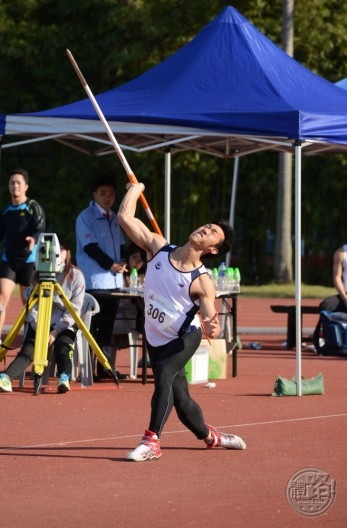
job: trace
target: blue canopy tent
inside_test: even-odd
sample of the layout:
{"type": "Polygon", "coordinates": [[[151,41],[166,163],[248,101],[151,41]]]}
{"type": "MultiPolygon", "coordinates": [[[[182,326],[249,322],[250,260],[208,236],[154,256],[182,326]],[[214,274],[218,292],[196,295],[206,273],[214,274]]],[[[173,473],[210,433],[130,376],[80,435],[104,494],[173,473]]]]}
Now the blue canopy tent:
{"type": "MultiPolygon", "coordinates": [[[[281,50],[232,7],[227,7],[199,33],[194,39],[169,58],[130,82],[96,96],[97,101],[121,147],[139,152],[170,148],[172,152],[192,150],[226,158],[235,158],[262,150],[295,152],[295,269],[297,316],[297,372],[299,395],[301,391],[301,320],[300,316],[301,284],[301,156],[327,151],[347,151],[347,93],[305,68],[281,50]]],[[[26,142],[53,139],[87,154],[102,155],[115,151],[89,99],[84,99],[74,103],[35,113],[2,116],[0,120],[0,134],[4,136],[2,148],[17,146],[26,142]],[[96,146],[92,151],[90,145],[96,146]]]]}
{"type": "MultiPolygon", "coordinates": [[[[196,149],[216,155],[232,157],[260,149],[292,150],[293,141],[305,142],[305,150],[323,150],[331,144],[347,144],[347,126],[345,118],[346,94],[295,61],[274,44],[232,7],[227,7],[188,44],[164,61],[128,83],[98,95],[97,100],[113,130],[126,146],[139,150],[163,147],[170,141],[178,151],[196,149]]],[[[3,116],[1,135],[39,136],[40,140],[60,134],[73,147],[73,139],[101,140],[105,135],[95,111],[88,98],[77,102],[40,112],[3,116]]],[[[93,153],[104,154],[106,150],[102,149],[93,153]]]]}
{"type": "Polygon", "coordinates": [[[335,83],[335,85],[345,90],[347,90],[347,78],[345,78],[335,83]]]}

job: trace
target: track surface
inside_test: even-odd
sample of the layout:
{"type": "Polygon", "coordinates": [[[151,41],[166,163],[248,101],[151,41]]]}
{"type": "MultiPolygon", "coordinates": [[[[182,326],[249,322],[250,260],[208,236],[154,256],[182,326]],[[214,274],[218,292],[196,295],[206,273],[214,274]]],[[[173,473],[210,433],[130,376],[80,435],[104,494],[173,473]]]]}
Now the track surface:
{"type": "MultiPolygon", "coordinates": [[[[9,528],[32,528],[39,525],[48,528],[68,528],[117,526],[127,528],[142,526],[185,527],[217,526],[258,528],[287,527],[343,528],[347,526],[347,464],[346,449],[347,427],[347,359],[319,357],[303,348],[302,372],[305,379],[323,372],[325,383],[325,395],[281,398],[271,396],[277,374],[290,378],[295,374],[295,351],[285,350],[279,328],[286,326],[285,316],[272,313],[269,307],[274,301],[267,299],[239,299],[239,327],[250,327],[250,334],[240,335],[243,343],[259,341],[262,347],[259,351],[246,348],[239,352],[238,377],[231,378],[231,358],[229,358],[228,380],[217,380],[215,389],[207,389],[203,384],[191,385],[191,393],[203,409],[206,421],[226,432],[233,432],[245,438],[248,447],[246,451],[209,450],[182,426],[173,412],[161,437],[162,457],[158,461],[142,463],[127,462],[123,456],[138,443],[148,421],[153,382],[150,371],[147,385],[142,385],[140,379],[124,381],[118,391],[110,379],[83,390],[78,383],[73,383],[71,392],[61,396],[53,392],[55,380],[50,383],[52,390],[33,397],[30,380],[22,390],[16,387],[12,394],[0,393],[1,430],[0,453],[0,473],[2,485],[0,503],[2,526],[9,528]],[[286,495],[287,485],[294,473],[304,468],[320,468],[336,481],[336,498],[331,508],[321,515],[311,518],[296,513],[289,504],[286,495]],[[263,333],[255,333],[258,327],[263,333]]],[[[128,370],[128,351],[119,354],[117,366],[122,373],[128,370]]],[[[7,323],[19,312],[14,298],[7,323]]],[[[315,326],[314,318],[305,320],[305,326],[315,326]]]]}

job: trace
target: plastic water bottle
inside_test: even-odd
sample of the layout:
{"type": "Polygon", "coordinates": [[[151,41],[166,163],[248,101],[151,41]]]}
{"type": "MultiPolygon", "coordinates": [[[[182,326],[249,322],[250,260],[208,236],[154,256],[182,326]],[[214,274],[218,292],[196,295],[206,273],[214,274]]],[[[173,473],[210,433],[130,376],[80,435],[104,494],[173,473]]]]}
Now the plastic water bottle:
{"type": "Polygon", "coordinates": [[[228,267],[226,271],[226,275],[225,288],[226,291],[231,292],[233,291],[234,281],[234,271],[232,267],[228,267]]]}
{"type": "Polygon", "coordinates": [[[137,292],[138,286],[138,275],[136,267],[131,270],[130,277],[130,292],[134,293],[137,292]]]}
{"type": "Polygon", "coordinates": [[[211,277],[216,290],[218,289],[218,269],[213,267],[211,277]]]}
{"type": "Polygon", "coordinates": [[[225,283],[226,265],[224,261],[219,265],[218,270],[218,290],[223,291],[225,290],[225,283]]]}
{"type": "Polygon", "coordinates": [[[236,292],[240,292],[240,287],[241,277],[240,273],[239,268],[235,268],[234,271],[234,291],[236,292]]]}

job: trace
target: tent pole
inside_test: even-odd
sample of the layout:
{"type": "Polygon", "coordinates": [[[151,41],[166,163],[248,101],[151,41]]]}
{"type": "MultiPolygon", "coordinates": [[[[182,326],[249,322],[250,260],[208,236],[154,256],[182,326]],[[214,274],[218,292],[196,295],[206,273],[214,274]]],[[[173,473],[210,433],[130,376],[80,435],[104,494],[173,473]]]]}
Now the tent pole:
{"type": "Polygon", "coordinates": [[[230,209],[230,214],[229,219],[230,225],[234,226],[235,209],[236,197],[238,179],[239,165],[239,157],[235,157],[234,161],[233,178],[230,209]]]}
{"type": "Polygon", "coordinates": [[[165,206],[164,213],[165,217],[164,232],[165,237],[167,241],[170,241],[171,235],[170,231],[171,229],[171,220],[170,216],[171,208],[171,152],[166,150],[165,155],[165,203],[164,208],[165,206]]]}
{"type": "Polygon", "coordinates": [[[301,365],[301,351],[302,346],[301,337],[301,261],[301,142],[297,141],[295,144],[295,291],[296,313],[296,372],[297,392],[297,396],[302,396],[301,379],[302,374],[301,365]]]}
{"type": "MultiPolygon", "coordinates": [[[[229,224],[234,227],[235,207],[238,178],[239,166],[239,157],[235,157],[234,160],[233,178],[232,187],[231,198],[229,218],[229,224]]],[[[230,266],[231,256],[231,252],[228,252],[226,259],[227,266],[230,266]]]]}

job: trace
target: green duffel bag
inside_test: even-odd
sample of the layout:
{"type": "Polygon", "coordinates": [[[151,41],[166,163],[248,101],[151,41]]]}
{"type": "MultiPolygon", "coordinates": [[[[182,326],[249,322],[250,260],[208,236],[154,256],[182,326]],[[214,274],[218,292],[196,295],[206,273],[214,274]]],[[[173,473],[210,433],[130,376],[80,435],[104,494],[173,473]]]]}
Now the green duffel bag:
{"type": "MultiPolygon", "coordinates": [[[[301,391],[302,395],[320,395],[324,394],[324,381],[323,374],[321,373],[316,376],[310,379],[302,379],[301,384],[301,391]]],[[[295,380],[291,380],[278,376],[275,381],[273,396],[297,396],[297,383],[295,380]]]]}

